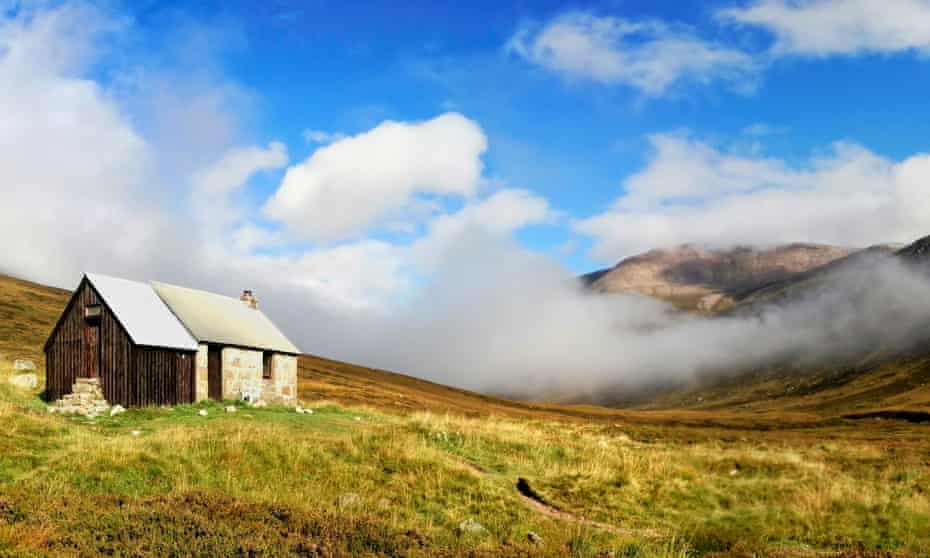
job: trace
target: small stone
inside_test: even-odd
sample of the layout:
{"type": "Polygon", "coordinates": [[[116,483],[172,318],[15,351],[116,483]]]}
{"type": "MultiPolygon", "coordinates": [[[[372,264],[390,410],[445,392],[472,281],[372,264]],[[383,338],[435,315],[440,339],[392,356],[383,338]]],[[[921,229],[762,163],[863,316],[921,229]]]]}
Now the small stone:
{"type": "Polygon", "coordinates": [[[141,435],[143,433],[139,430],[132,430],[131,433],[132,436],[137,437],[141,435]]]}
{"type": "Polygon", "coordinates": [[[739,472],[737,469],[733,469],[729,471],[729,474],[731,477],[739,474],[739,472]]]}
{"type": "Polygon", "coordinates": [[[25,359],[17,359],[14,363],[14,370],[18,371],[33,370],[37,369],[33,361],[25,359]]]}
{"type": "Polygon", "coordinates": [[[109,415],[112,417],[126,412],[126,409],[122,406],[117,404],[110,409],[109,415]]]}
{"type": "Polygon", "coordinates": [[[356,416],[355,418],[354,416],[354,420],[356,421],[360,421],[362,420],[361,417],[356,416]]]}
{"type": "Polygon", "coordinates": [[[237,408],[234,406],[226,406],[225,408],[225,412],[228,413],[233,413],[237,412],[237,408]]]}
{"type": "Polygon", "coordinates": [[[298,414],[304,414],[305,410],[300,406],[296,406],[298,407],[295,407],[295,412],[298,414]]]}
{"type": "Polygon", "coordinates": [[[38,384],[38,379],[36,374],[17,374],[9,378],[9,383],[18,388],[22,389],[31,390],[36,388],[38,384]]]}
{"type": "Polygon", "coordinates": [[[251,402],[251,406],[254,408],[263,408],[267,406],[267,402],[263,400],[259,400],[252,403],[251,402]]]}
{"type": "Polygon", "coordinates": [[[313,409],[304,409],[304,413],[307,414],[312,414],[314,413],[313,409]]]}
{"type": "Polygon", "coordinates": [[[204,409],[201,409],[198,413],[199,416],[205,417],[208,415],[208,411],[204,409]]]}
{"type": "Polygon", "coordinates": [[[531,531],[527,533],[527,537],[529,541],[530,542],[534,544],[541,544],[542,542],[542,538],[536,533],[531,531]]]}
{"type": "Polygon", "coordinates": [[[353,493],[348,493],[341,495],[337,498],[336,503],[339,508],[343,509],[357,506],[360,502],[360,499],[358,495],[353,493]]]}
{"type": "Polygon", "coordinates": [[[460,523],[458,527],[458,531],[463,534],[467,533],[472,534],[478,534],[485,533],[486,529],[480,523],[473,519],[467,519],[460,523]]]}

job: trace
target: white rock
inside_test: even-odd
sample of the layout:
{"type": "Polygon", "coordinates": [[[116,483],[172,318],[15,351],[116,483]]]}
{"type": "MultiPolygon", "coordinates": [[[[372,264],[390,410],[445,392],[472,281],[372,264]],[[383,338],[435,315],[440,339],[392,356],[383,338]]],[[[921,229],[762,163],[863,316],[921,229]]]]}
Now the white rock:
{"type": "Polygon", "coordinates": [[[229,406],[225,407],[225,412],[228,413],[233,413],[237,412],[237,408],[234,406],[229,406]]]}
{"type": "Polygon", "coordinates": [[[117,404],[111,408],[109,413],[111,417],[114,416],[124,413],[127,410],[122,406],[117,404]]]}
{"type": "Polygon", "coordinates": [[[312,414],[314,413],[313,409],[304,409],[304,413],[307,414],[312,414]]]}
{"type": "Polygon", "coordinates": [[[9,379],[9,383],[18,388],[30,390],[36,388],[38,384],[37,374],[18,374],[10,377],[9,379]]]}
{"type": "Polygon", "coordinates": [[[486,528],[474,519],[467,519],[459,524],[459,531],[462,533],[480,534],[486,532],[486,528]]]}
{"type": "Polygon", "coordinates": [[[304,410],[301,406],[297,406],[294,411],[298,414],[304,414],[305,411],[304,410]]]}
{"type": "Polygon", "coordinates": [[[17,359],[14,363],[14,370],[18,371],[27,370],[35,370],[36,368],[34,361],[23,359],[17,359]]]}
{"type": "Polygon", "coordinates": [[[355,422],[356,421],[360,421],[362,420],[361,417],[354,417],[355,422]]]}
{"type": "Polygon", "coordinates": [[[207,410],[203,409],[202,409],[198,412],[199,416],[206,417],[208,414],[207,410]]]}
{"type": "Polygon", "coordinates": [[[137,430],[133,430],[132,432],[131,430],[131,435],[137,437],[141,435],[142,433],[141,431],[137,430]]]}

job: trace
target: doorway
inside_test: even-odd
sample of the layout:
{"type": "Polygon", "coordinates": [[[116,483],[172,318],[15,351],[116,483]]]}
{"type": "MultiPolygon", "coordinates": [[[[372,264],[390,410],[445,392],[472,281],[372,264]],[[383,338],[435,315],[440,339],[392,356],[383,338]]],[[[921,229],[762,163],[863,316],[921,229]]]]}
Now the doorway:
{"type": "Polygon", "coordinates": [[[208,398],[215,400],[221,400],[223,395],[222,388],[222,371],[221,348],[211,345],[208,349],[208,398]]]}
{"type": "Polygon", "coordinates": [[[84,377],[89,378],[99,378],[101,354],[100,345],[100,326],[99,322],[86,322],[84,329],[84,377]]]}

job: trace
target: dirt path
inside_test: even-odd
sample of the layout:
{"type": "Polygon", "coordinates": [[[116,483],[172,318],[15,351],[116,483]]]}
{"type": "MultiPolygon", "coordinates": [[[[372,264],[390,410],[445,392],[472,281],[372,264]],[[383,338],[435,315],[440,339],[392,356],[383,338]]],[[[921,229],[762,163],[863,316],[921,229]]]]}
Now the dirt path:
{"type": "MultiPolygon", "coordinates": [[[[556,520],[570,522],[608,531],[613,533],[631,535],[642,537],[659,537],[658,533],[652,530],[635,530],[622,528],[612,525],[591,520],[585,518],[564,510],[548,502],[532,488],[527,479],[520,477],[515,486],[520,501],[528,508],[542,515],[556,520]]],[[[473,475],[480,478],[485,478],[489,476],[489,472],[470,462],[462,460],[461,465],[473,475]]]]}

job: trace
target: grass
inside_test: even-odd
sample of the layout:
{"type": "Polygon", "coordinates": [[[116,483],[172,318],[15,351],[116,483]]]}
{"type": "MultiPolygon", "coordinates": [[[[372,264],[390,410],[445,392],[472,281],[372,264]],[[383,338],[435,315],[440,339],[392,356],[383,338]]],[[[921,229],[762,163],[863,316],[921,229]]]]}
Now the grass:
{"type": "MultiPolygon", "coordinates": [[[[6,330],[0,380],[0,556],[517,556],[638,557],[759,556],[806,557],[924,556],[930,554],[930,449],[927,425],[888,420],[846,420],[806,412],[764,411],[629,411],[519,403],[469,393],[406,377],[313,357],[301,357],[300,397],[315,413],[304,415],[284,407],[223,409],[229,403],[211,402],[167,408],[132,409],[124,414],[92,420],[48,414],[37,392],[24,392],[9,385],[13,358],[39,358],[47,316],[32,324],[8,303],[19,299],[0,288],[0,306],[20,327],[6,330]],[[515,488],[522,477],[543,500],[566,516],[552,517],[527,504],[515,488]],[[465,520],[475,520],[484,528],[473,533],[460,529],[465,520]]],[[[18,283],[16,297],[35,289],[62,304],[67,294],[18,283]]]]}

